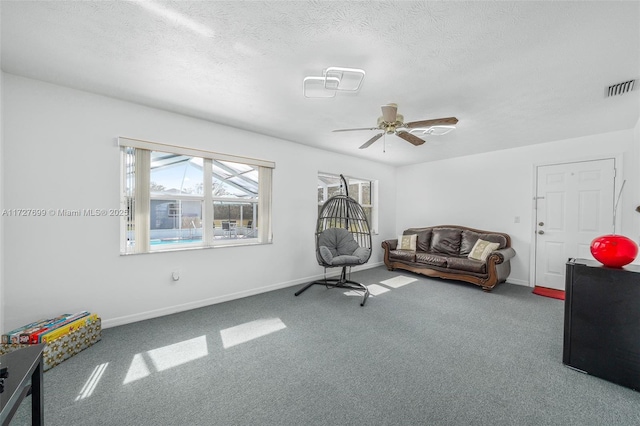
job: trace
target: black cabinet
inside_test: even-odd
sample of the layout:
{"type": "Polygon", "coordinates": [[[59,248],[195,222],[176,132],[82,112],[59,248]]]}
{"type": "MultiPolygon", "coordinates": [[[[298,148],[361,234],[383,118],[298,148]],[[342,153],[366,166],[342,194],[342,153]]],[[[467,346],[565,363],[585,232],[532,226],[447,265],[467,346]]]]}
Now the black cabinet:
{"type": "Polygon", "coordinates": [[[566,282],[564,332],[563,363],[571,367],[601,378],[640,391],[640,266],[629,265],[621,269],[608,268],[595,261],[580,259],[569,259],[566,266],[566,282]]]}

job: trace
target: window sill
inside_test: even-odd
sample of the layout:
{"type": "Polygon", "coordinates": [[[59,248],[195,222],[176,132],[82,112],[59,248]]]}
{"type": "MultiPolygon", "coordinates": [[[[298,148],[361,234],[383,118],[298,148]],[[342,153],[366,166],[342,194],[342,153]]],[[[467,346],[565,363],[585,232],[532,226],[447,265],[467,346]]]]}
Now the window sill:
{"type": "Polygon", "coordinates": [[[240,242],[228,242],[207,246],[200,246],[178,247],[167,247],[169,248],[151,250],[147,252],[137,253],[124,253],[120,252],[120,256],[142,255],[149,254],[172,252],[178,252],[198,250],[215,249],[219,248],[240,247],[252,246],[265,245],[269,245],[273,242],[268,242],[264,243],[255,241],[242,241],[240,242]]]}

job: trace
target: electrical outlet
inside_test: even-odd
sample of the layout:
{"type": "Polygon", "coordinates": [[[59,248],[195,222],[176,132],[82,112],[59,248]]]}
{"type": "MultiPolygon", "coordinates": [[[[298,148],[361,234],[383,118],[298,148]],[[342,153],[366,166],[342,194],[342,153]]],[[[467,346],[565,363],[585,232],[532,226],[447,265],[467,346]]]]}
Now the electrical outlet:
{"type": "Polygon", "coordinates": [[[520,223],[520,216],[515,216],[514,221],[514,223],[520,223]]]}

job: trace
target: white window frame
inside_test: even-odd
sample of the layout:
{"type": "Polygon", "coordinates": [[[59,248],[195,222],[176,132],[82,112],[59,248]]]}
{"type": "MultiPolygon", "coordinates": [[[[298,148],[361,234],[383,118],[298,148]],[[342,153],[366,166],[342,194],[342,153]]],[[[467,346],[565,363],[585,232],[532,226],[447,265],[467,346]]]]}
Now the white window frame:
{"type": "MultiPolygon", "coordinates": [[[[356,184],[358,185],[358,192],[356,195],[349,191],[349,196],[354,199],[365,208],[371,208],[371,220],[369,224],[372,234],[377,235],[378,231],[378,181],[376,180],[345,175],[343,174],[348,186],[356,184]],[[363,204],[362,185],[365,181],[370,184],[370,198],[371,204],[363,204]]],[[[322,200],[318,202],[318,207],[321,207],[328,199],[328,187],[321,184],[319,177],[323,176],[335,178],[340,182],[340,174],[318,171],[318,188],[323,187],[323,195],[322,200]]]]}
{"type": "MultiPolygon", "coordinates": [[[[129,245],[128,240],[129,233],[127,215],[121,216],[121,236],[120,253],[124,255],[204,248],[245,245],[268,244],[272,242],[271,212],[272,172],[275,167],[274,162],[171,145],[123,137],[118,137],[118,144],[120,148],[121,166],[121,211],[127,211],[134,216],[135,230],[134,245],[129,245]],[[150,243],[150,200],[155,199],[202,201],[202,224],[213,223],[214,201],[221,201],[220,197],[213,196],[213,161],[225,161],[250,165],[259,171],[258,183],[257,216],[258,223],[252,225],[256,230],[256,235],[246,239],[215,239],[213,226],[202,226],[202,242],[166,244],[152,247],[150,243]],[[159,197],[151,197],[150,182],[151,166],[150,155],[152,151],[203,158],[203,195],[192,196],[179,194],[159,197]],[[135,162],[134,185],[126,179],[133,179],[128,171],[126,163],[128,156],[127,152],[128,148],[135,148],[135,162]],[[128,205],[128,200],[135,199],[134,207],[128,205]],[[135,187],[132,194],[127,194],[127,188],[135,187]]],[[[256,202],[255,198],[248,199],[225,197],[224,202],[256,202]]]]}

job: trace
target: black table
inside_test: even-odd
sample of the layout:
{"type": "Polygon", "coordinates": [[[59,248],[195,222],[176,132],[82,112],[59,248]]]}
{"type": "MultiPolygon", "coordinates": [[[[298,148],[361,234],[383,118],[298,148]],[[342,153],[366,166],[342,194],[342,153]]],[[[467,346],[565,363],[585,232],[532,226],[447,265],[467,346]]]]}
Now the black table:
{"type": "Polygon", "coordinates": [[[43,373],[42,356],[45,344],[38,344],[19,349],[0,357],[0,368],[8,368],[8,376],[4,381],[4,390],[0,395],[0,422],[2,426],[8,426],[23,399],[30,393],[32,398],[32,425],[40,426],[44,424],[43,419],[43,373]]]}

